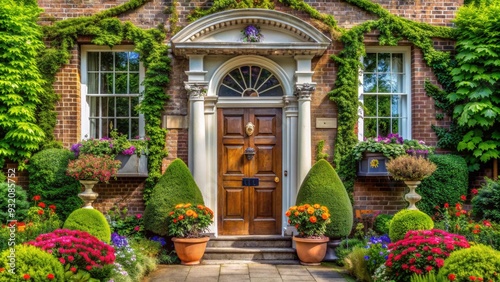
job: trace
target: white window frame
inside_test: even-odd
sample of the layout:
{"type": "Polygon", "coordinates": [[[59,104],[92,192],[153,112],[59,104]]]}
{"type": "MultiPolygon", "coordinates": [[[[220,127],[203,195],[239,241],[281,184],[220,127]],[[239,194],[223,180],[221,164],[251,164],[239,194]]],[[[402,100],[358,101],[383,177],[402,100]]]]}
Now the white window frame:
{"type": "MultiPolygon", "coordinates": [[[[108,51],[119,52],[130,52],[134,51],[134,46],[130,45],[118,45],[113,47],[112,49],[106,46],[86,45],[82,45],[80,54],[81,58],[80,64],[81,88],[81,138],[84,139],[90,136],[90,107],[89,100],[87,95],[88,91],[87,56],[88,52],[104,52],[108,51]]],[[[142,83],[145,77],[145,70],[142,61],[139,61],[139,93],[144,93],[144,87],[142,83]]],[[[139,115],[139,136],[141,140],[145,137],[145,121],[144,116],[141,112],[139,115]]],[[[139,101],[142,101],[142,95],[139,95],[139,101]]]]}
{"type": "MultiPolygon", "coordinates": [[[[412,110],[411,75],[411,51],[410,46],[365,46],[366,53],[399,53],[403,54],[403,92],[407,93],[406,104],[401,110],[403,114],[407,116],[405,123],[401,125],[402,128],[400,134],[404,139],[411,139],[412,131],[411,127],[412,121],[412,110]]],[[[358,107],[358,141],[364,141],[364,111],[362,107],[358,107]]],[[[359,72],[359,78],[358,99],[360,103],[363,103],[363,82],[363,68],[359,72]]],[[[363,56],[360,60],[363,66],[363,56]]]]}

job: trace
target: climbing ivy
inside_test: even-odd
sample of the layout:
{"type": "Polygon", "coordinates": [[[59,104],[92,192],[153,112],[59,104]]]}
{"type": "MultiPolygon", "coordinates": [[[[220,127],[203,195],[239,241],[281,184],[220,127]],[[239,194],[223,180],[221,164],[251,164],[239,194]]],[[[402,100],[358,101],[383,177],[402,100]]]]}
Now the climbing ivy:
{"type": "MultiPolygon", "coordinates": [[[[161,167],[163,158],[167,155],[165,148],[166,130],[161,128],[161,115],[163,108],[169,97],[164,90],[168,84],[171,67],[168,46],[163,44],[166,33],[162,25],[155,29],[145,30],[139,28],[129,22],[121,22],[116,16],[138,8],[150,0],[132,0],[123,4],[96,14],[92,16],[75,18],[59,21],[50,26],[44,26],[44,35],[49,44],[48,48],[42,54],[39,62],[48,82],[53,82],[55,74],[63,64],[67,63],[70,57],[70,51],[74,46],[79,35],[91,36],[93,44],[112,47],[125,41],[132,41],[135,45],[135,51],[139,53],[146,70],[146,74],[143,84],[145,88],[142,101],[138,108],[145,116],[146,124],[146,133],[150,139],[148,146],[149,153],[148,160],[149,175],[145,182],[144,199],[148,200],[153,187],[161,175],[161,167]]],[[[43,122],[48,126],[52,125],[52,132],[55,125],[50,118],[46,118],[43,122]]],[[[46,100],[53,101],[58,99],[52,89],[51,94],[46,100]]],[[[46,88],[52,87],[52,83],[47,83],[46,88]]]]}
{"type": "Polygon", "coordinates": [[[37,6],[35,1],[24,1],[0,0],[0,168],[4,165],[6,159],[19,163],[20,169],[24,168],[24,161],[31,157],[32,153],[38,150],[40,144],[46,136],[43,130],[36,123],[36,108],[40,103],[40,96],[45,95],[41,86],[45,83],[36,64],[36,59],[43,47],[42,32],[36,22],[41,11],[37,6]]]}

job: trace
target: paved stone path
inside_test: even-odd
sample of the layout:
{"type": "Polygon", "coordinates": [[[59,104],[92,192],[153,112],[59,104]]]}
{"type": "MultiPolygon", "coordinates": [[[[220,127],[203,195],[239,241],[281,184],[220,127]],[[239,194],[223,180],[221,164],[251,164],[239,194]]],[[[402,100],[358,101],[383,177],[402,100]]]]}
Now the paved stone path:
{"type": "Polygon", "coordinates": [[[342,274],[326,266],[279,265],[262,264],[254,263],[246,263],[242,264],[199,265],[195,266],[171,265],[159,265],[156,271],[149,275],[143,282],[213,282],[217,281],[226,282],[254,282],[252,281],[265,282],[299,281],[336,282],[346,282],[347,280],[343,278],[342,274]]]}

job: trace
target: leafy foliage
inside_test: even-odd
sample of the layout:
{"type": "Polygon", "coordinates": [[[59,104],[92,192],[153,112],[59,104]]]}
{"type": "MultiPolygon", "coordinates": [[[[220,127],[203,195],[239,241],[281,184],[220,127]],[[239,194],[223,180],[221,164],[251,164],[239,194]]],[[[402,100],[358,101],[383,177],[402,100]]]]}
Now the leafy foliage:
{"type": "Polygon", "coordinates": [[[300,205],[310,203],[315,203],[326,206],[330,212],[332,220],[327,225],[326,236],[338,238],[346,236],[350,234],[353,224],[353,210],[348,195],[342,182],[333,168],[328,161],[322,159],[315,163],[304,179],[297,194],[296,205],[300,205]]]}
{"type": "Polygon", "coordinates": [[[4,208],[0,212],[0,224],[6,224],[8,220],[12,220],[15,219],[19,221],[23,221],[26,218],[29,205],[27,194],[25,190],[20,186],[16,185],[13,183],[0,183],[0,206],[4,208]],[[13,209],[14,213],[9,212],[11,207],[13,209]],[[13,198],[16,202],[11,202],[13,198]]]}
{"type": "Polygon", "coordinates": [[[83,201],[77,196],[81,189],[81,185],[78,181],[71,177],[66,175],[66,169],[70,160],[74,159],[73,153],[66,149],[48,149],[36,152],[30,160],[30,164],[28,168],[29,178],[29,197],[33,199],[33,196],[38,195],[45,201],[56,205],[58,208],[57,213],[63,222],[72,211],[81,207],[83,201]]]}
{"type": "Polygon", "coordinates": [[[168,232],[170,236],[181,238],[194,238],[205,237],[213,220],[214,214],[211,209],[201,204],[195,205],[188,203],[178,203],[175,207],[168,215],[167,220],[168,228],[168,232]]]}
{"type": "Polygon", "coordinates": [[[462,249],[454,252],[444,261],[444,266],[439,270],[439,274],[450,278],[450,275],[454,275],[454,279],[457,281],[498,281],[500,274],[499,272],[500,268],[500,251],[497,251],[488,246],[479,244],[466,249],[462,249]]]}
{"type": "Polygon", "coordinates": [[[375,219],[373,226],[374,230],[375,231],[379,234],[387,234],[389,233],[390,221],[392,220],[393,216],[394,215],[386,214],[380,214],[376,216],[375,219]]]}
{"type": "Polygon", "coordinates": [[[458,31],[458,39],[456,47],[457,53],[456,57],[457,65],[451,72],[456,87],[456,91],[448,95],[448,99],[457,104],[454,108],[454,116],[457,120],[459,125],[466,127],[467,131],[458,145],[458,150],[469,152],[473,169],[478,169],[480,162],[484,163],[492,159],[500,158],[500,98],[500,61],[498,57],[500,53],[500,20],[497,16],[500,12],[500,4],[497,0],[487,4],[472,5],[461,7],[457,15],[455,22],[458,31]]]}
{"type": "Polygon", "coordinates": [[[422,157],[418,157],[410,155],[402,155],[388,161],[386,165],[387,170],[395,180],[410,181],[420,181],[428,177],[433,174],[437,167],[436,165],[427,159],[422,157]]]}
{"type": "Polygon", "coordinates": [[[486,179],[486,183],[479,189],[478,193],[472,200],[473,211],[473,215],[478,218],[485,219],[489,219],[500,223],[500,180],[495,181],[490,179],[486,179]]]}
{"type": "Polygon", "coordinates": [[[41,30],[36,22],[41,11],[35,3],[18,3],[12,0],[0,0],[0,35],[1,39],[0,50],[0,168],[7,159],[17,162],[23,169],[25,160],[31,157],[32,153],[37,150],[45,137],[45,133],[36,123],[35,109],[40,102],[39,96],[43,94],[43,87],[44,81],[37,66],[36,61],[40,51],[44,47],[41,30]]]}

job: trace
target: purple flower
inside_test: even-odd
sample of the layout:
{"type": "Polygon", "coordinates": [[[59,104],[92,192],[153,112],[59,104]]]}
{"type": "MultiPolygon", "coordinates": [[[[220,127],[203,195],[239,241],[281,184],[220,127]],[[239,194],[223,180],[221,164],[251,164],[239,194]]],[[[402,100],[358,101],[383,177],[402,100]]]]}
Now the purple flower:
{"type": "Polygon", "coordinates": [[[166,243],[165,239],[163,237],[155,236],[154,236],[150,239],[153,241],[159,242],[161,246],[164,246],[166,243]]]}
{"type": "Polygon", "coordinates": [[[127,238],[116,233],[112,233],[111,238],[112,244],[119,248],[128,246],[128,242],[127,238]]]}
{"type": "Polygon", "coordinates": [[[84,146],[80,143],[77,143],[72,145],[70,150],[73,152],[74,152],[75,157],[79,157],[78,156],[80,152],[80,147],[84,146]]]}
{"type": "Polygon", "coordinates": [[[127,155],[133,155],[135,152],[136,148],[134,146],[130,146],[129,148],[122,151],[122,154],[127,155]]]}

